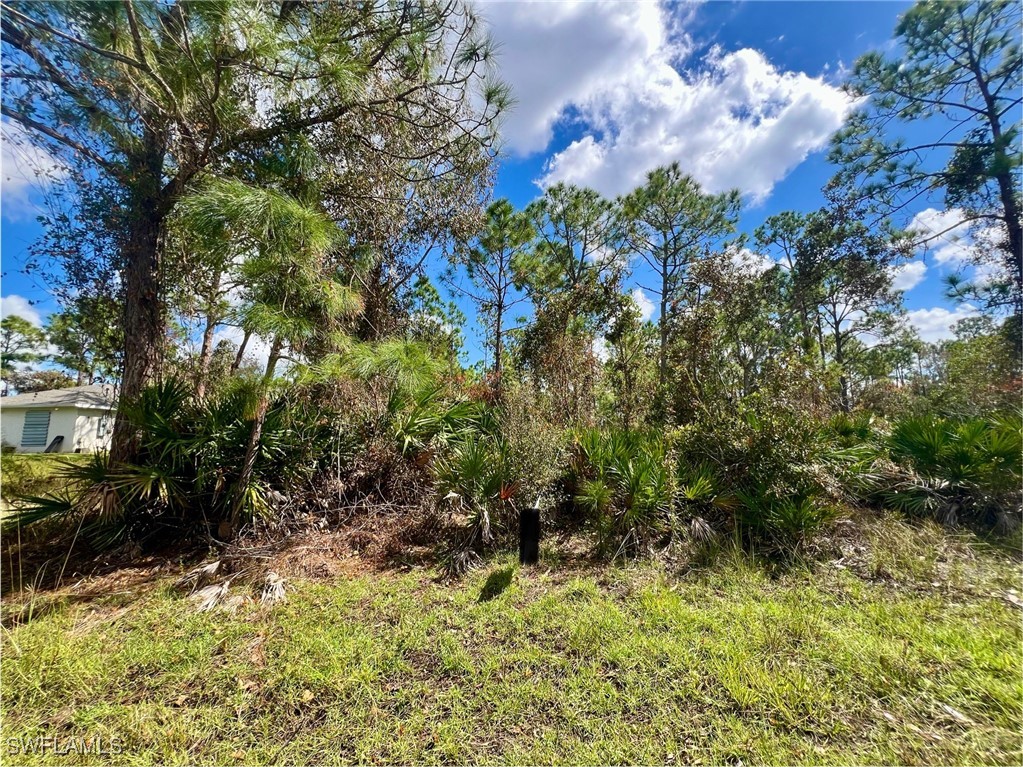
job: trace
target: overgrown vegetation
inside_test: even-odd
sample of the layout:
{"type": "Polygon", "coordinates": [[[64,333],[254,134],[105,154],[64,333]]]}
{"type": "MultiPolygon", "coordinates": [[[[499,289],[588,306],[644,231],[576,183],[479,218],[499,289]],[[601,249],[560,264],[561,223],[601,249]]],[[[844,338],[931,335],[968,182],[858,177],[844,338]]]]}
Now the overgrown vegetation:
{"type": "Polygon", "coordinates": [[[62,471],[69,463],[87,461],[89,456],[81,454],[62,455],[48,454],[18,454],[5,452],[0,457],[0,494],[6,504],[16,503],[26,496],[40,495],[44,493],[58,490],[62,482],[60,475],[62,471]]]}
{"type": "MultiPolygon", "coordinates": [[[[124,2],[3,0],[3,130],[52,176],[25,270],[53,292],[59,312],[0,317],[0,370],[4,396],[107,381],[119,397],[110,451],[70,457],[14,455],[41,426],[3,422],[2,735],[8,755],[26,763],[51,762],[59,739],[89,737],[107,763],[1021,764],[1020,549],[1023,521],[1023,239],[1020,211],[1021,4],[1007,0],[918,2],[899,18],[892,57],[869,51],[850,69],[815,78],[711,51],[707,69],[676,56],[689,31],[668,22],[672,3],[649,4],[674,52],[646,70],[714,90],[719,76],[768,94],[752,109],[737,95],[728,119],[751,128],[845,119],[832,141],[833,176],[810,209],[762,214],[757,205],[790,167],[780,160],[755,189],[722,189],[705,171],[726,149],[657,166],[638,155],[620,197],[560,180],[587,148],[594,164],[623,127],[617,114],[546,164],[543,188],[520,206],[495,196],[503,115],[513,103],[494,41],[472,0],[361,2],[130,0],[124,2]],[[930,268],[923,259],[932,246],[960,318],[943,341],[926,341],[900,290],[930,268]],[[539,568],[519,569],[511,558],[521,510],[541,509],[544,546],[539,568]],[[831,89],[832,77],[846,77],[847,101],[831,89]]],[[[535,125],[554,134],[578,115],[567,100],[535,125]]],[[[97,761],[79,745],[64,763],[97,761]]],[[[804,159],[820,139],[792,141],[804,159]]],[[[779,140],[748,142],[766,154],[779,140]]]]}
{"type": "Polygon", "coordinates": [[[1020,10],[1009,3],[914,6],[896,29],[907,66],[870,52],[854,68],[848,88],[865,99],[835,140],[836,173],[816,210],[780,212],[744,234],[741,191],[710,192],[679,161],[649,171],[636,189],[615,199],[569,183],[553,183],[523,208],[490,197],[501,114],[510,102],[483,20],[461,2],[387,5],[363,10],[343,4],[132,4],[118,5],[5,4],[5,118],[21,125],[26,140],[68,161],[31,268],[51,270],[65,308],[40,329],[21,317],[3,318],[4,377],[25,388],[119,376],[121,393],[110,455],[61,469],[64,485],[48,495],[13,477],[11,490],[33,496],[6,520],[9,527],[61,516],[95,548],[149,549],[180,542],[211,544],[334,527],[360,511],[383,510],[433,534],[436,552],[458,573],[509,539],[519,509],[539,503],[562,532],[584,531],[604,558],[635,557],[682,547],[704,556],[727,542],[788,561],[816,552],[815,539],[856,506],[896,509],[908,516],[1011,533],[1021,515],[1019,178],[1006,142],[1018,136],[1019,49],[1013,38],[1020,10]],[[983,309],[957,324],[954,340],[925,344],[910,326],[894,276],[931,238],[914,230],[899,200],[912,191],[932,191],[985,229],[972,238],[985,283],[951,280],[950,297],[983,299],[983,309]],[[953,163],[937,174],[900,153],[899,120],[932,117],[935,102],[963,115],[966,134],[919,150],[951,150],[953,163]],[[464,309],[478,314],[482,356],[464,353],[464,309]],[[65,370],[21,374],[47,356],[65,370]],[[948,48],[945,30],[964,35],[968,52],[948,48]]]}

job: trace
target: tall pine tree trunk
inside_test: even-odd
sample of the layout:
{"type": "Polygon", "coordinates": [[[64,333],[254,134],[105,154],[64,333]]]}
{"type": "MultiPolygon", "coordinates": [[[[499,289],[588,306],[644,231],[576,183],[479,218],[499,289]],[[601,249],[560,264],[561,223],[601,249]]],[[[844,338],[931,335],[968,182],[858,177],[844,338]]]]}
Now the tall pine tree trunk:
{"type": "Polygon", "coordinates": [[[112,436],[110,459],[116,462],[133,462],[138,448],[138,425],[132,424],[125,414],[125,406],[138,398],[144,388],[159,377],[162,366],[166,326],[162,285],[161,244],[167,210],[164,188],[165,135],[154,127],[147,127],[143,137],[143,152],[134,169],[137,179],[132,201],[126,241],[122,251],[123,260],[122,275],[125,296],[123,309],[124,351],[118,409],[112,436]]]}
{"type": "Polygon", "coordinates": [[[666,419],[672,409],[670,405],[671,399],[668,393],[668,355],[669,333],[669,318],[668,313],[670,284],[667,263],[661,261],[661,277],[660,314],[658,323],[659,337],[658,368],[658,382],[655,397],[661,417],[666,419]]]}
{"type": "Polygon", "coordinates": [[[503,301],[499,301],[496,309],[495,332],[495,356],[493,370],[496,398],[498,402],[502,401],[503,389],[502,375],[503,373],[503,316],[504,310],[503,301]]]}
{"type": "Polygon", "coordinates": [[[112,438],[110,458],[116,462],[133,462],[138,446],[138,425],[131,423],[125,414],[125,406],[138,398],[145,387],[158,378],[161,371],[165,330],[165,317],[161,291],[160,240],[164,221],[154,200],[146,200],[136,219],[131,225],[125,250],[125,266],[123,274],[125,287],[124,318],[124,353],[118,409],[112,438]]]}
{"type": "Polygon", "coordinates": [[[660,303],[659,332],[658,389],[659,393],[663,392],[667,379],[667,361],[669,328],[668,321],[669,290],[670,286],[667,262],[661,262],[661,275],[662,281],[660,303]]]}
{"type": "Polygon", "coordinates": [[[145,387],[159,376],[162,362],[165,324],[161,293],[159,241],[163,221],[154,213],[148,215],[144,214],[132,225],[126,250],[124,319],[125,337],[124,355],[118,411],[112,438],[111,459],[117,462],[132,462],[137,449],[137,426],[127,419],[124,412],[126,404],[137,399],[145,387]]]}
{"type": "MultiPolygon", "coordinates": [[[[1015,287],[1014,310],[1017,315],[1023,314],[1023,222],[1015,187],[1014,170],[1009,162],[1005,162],[995,174],[1007,232],[1006,246],[1008,250],[1007,264],[1015,287]]],[[[971,69],[984,102],[993,142],[997,146],[1002,145],[1005,141],[998,104],[982,71],[971,50],[970,53],[971,69]]],[[[1012,141],[1009,146],[1001,149],[1007,161],[1014,152],[1012,141]]]]}
{"type": "Polygon", "coordinates": [[[845,368],[843,341],[841,337],[841,333],[837,333],[835,337],[835,361],[840,370],[839,379],[840,406],[843,413],[848,413],[851,411],[851,397],[849,380],[845,368]]]}

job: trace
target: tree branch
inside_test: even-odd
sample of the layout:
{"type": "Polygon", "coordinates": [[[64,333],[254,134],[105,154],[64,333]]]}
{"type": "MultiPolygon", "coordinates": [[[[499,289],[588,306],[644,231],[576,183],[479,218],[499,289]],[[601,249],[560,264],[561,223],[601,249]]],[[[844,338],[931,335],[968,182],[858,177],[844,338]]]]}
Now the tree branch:
{"type": "Polygon", "coordinates": [[[98,154],[93,150],[42,123],[36,121],[4,104],[0,108],[1,113],[24,126],[39,132],[85,156],[122,182],[126,182],[127,178],[123,169],[116,164],[98,154]]]}

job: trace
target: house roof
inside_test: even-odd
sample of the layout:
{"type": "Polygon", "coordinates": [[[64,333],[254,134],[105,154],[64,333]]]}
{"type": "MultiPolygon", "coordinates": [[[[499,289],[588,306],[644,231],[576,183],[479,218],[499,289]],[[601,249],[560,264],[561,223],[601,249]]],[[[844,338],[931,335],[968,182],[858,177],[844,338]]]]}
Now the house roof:
{"type": "Polygon", "coordinates": [[[112,409],[116,403],[115,387],[109,383],[90,385],[22,394],[0,398],[0,409],[19,408],[74,407],[97,409],[112,409]]]}

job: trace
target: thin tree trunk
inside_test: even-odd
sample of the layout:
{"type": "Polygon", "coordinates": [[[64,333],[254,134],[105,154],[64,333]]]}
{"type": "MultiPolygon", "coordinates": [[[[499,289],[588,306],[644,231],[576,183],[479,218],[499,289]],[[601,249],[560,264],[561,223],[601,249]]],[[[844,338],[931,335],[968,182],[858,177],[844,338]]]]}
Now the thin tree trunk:
{"type": "Polygon", "coordinates": [[[497,280],[495,294],[495,345],[494,374],[496,382],[496,398],[499,403],[503,400],[503,318],[507,293],[507,283],[505,277],[505,265],[510,262],[507,251],[503,249],[499,254],[497,280]]]}
{"type": "Polygon", "coordinates": [[[243,337],[234,360],[231,367],[231,372],[234,373],[239,369],[243,360],[244,354],[251,337],[251,331],[245,329],[243,337]]]}
{"type": "Polygon", "coordinates": [[[659,325],[659,344],[658,392],[662,392],[666,383],[667,377],[668,318],[667,313],[669,298],[669,281],[666,263],[662,263],[661,275],[662,279],[659,325]]]}
{"type": "Polygon", "coordinates": [[[843,413],[849,413],[851,410],[851,400],[849,382],[847,375],[844,372],[839,375],[840,397],[840,407],[843,413]]]}
{"type": "Polygon", "coordinates": [[[632,428],[633,402],[635,390],[634,369],[633,360],[626,357],[624,351],[620,357],[620,362],[623,375],[623,395],[622,410],[623,428],[627,431],[632,428]]]}
{"type": "Polygon", "coordinates": [[[821,319],[819,312],[818,312],[816,320],[816,326],[818,338],[819,352],[821,363],[821,371],[825,370],[827,366],[827,360],[825,348],[823,325],[821,319]]]}
{"type": "Polygon", "coordinates": [[[229,537],[237,532],[247,492],[251,483],[268,406],[267,388],[272,380],[275,367],[280,355],[282,344],[281,338],[277,337],[273,341],[264,375],[261,382],[260,397],[252,425],[248,443],[240,474],[235,488],[230,519],[226,528],[222,522],[220,533],[222,537],[229,537]]]}
{"type": "MultiPolygon", "coordinates": [[[[1002,169],[994,175],[998,185],[1008,237],[1009,259],[1010,269],[1015,286],[1014,309],[1017,314],[1023,313],[1021,302],[1023,298],[1023,223],[1019,206],[1014,187],[1013,171],[1009,163],[1004,163],[1002,169]]],[[[997,103],[971,49],[969,53],[972,72],[984,101],[993,141],[996,146],[1003,141],[1003,132],[997,103]]],[[[1014,151],[1010,145],[1009,153],[1014,151]]]]}
{"type": "Polygon", "coordinates": [[[1021,302],[1020,298],[1023,293],[1023,228],[1021,224],[1020,211],[1013,188],[1013,181],[1011,173],[999,173],[996,177],[1004,210],[1008,239],[1010,269],[1015,286],[1016,296],[1014,309],[1018,314],[1021,310],[1021,302]]]}
{"type": "Polygon", "coordinates": [[[370,271],[364,283],[363,294],[363,300],[364,308],[356,332],[361,341],[378,341],[385,337],[389,328],[391,319],[388,315],[389,291],[386,281],[383,259],[381,257],[370,271]]]}
{"type": "Polygon", "coordinates": [[[215,330],[218,323],[218,318],[212,310],[207,316],[203,336],[199,360],[195,393],[197,399],[203,399],[205,394],[213,350],[213,339],[215,330]]]}
{"type": "Polygon", "coordinates": [[[493,370],[495,382],[495,386],[496,398],[499,403],[502,399],[503,389],[502,377],[503,373],[502,357],[503,357],[503,313],[504,311],[503,302],[499,301],[496,307],[495,334],[495,356],[493,370]]]}
{"type": "Polygon", "coordinates": [[[842,412],[849,413],[851,409],[851,405],[848,376],[847,376],[844,365],[844,342],[841,331],[836,325],[836,331],[834,335],[835,350],[834,355],[835,362],[839,368],[840,405],[842,412]]]}

